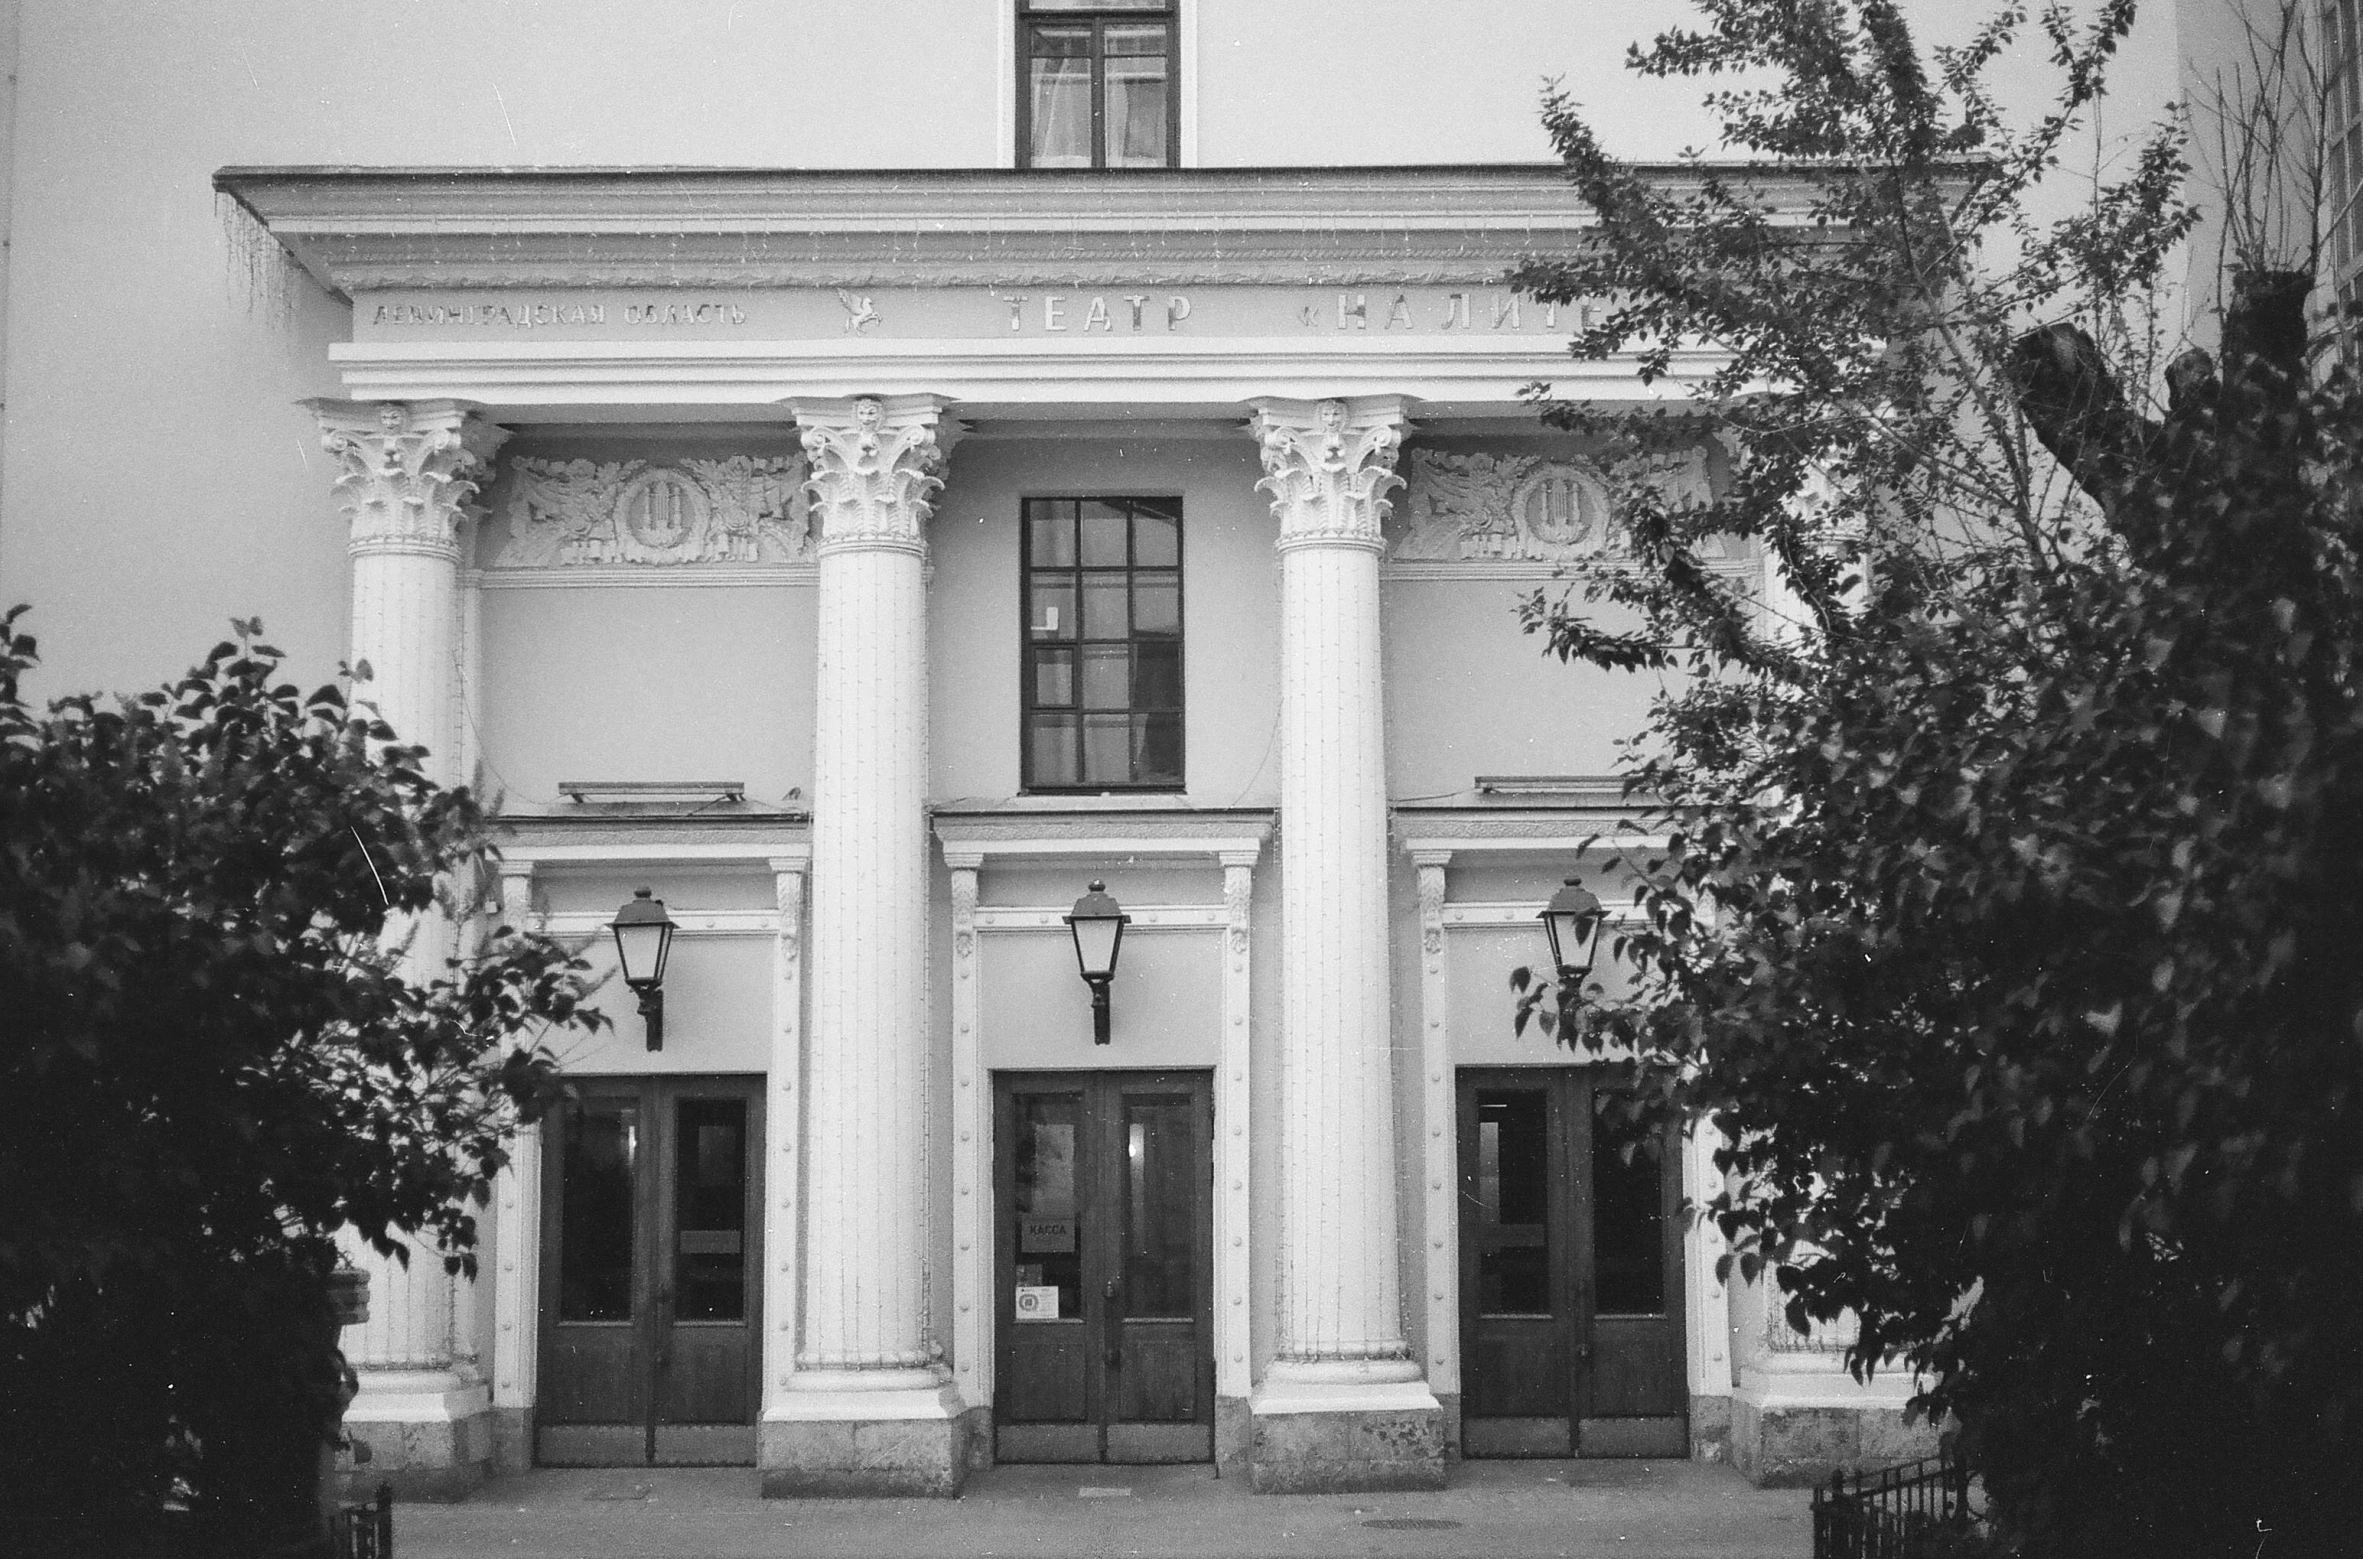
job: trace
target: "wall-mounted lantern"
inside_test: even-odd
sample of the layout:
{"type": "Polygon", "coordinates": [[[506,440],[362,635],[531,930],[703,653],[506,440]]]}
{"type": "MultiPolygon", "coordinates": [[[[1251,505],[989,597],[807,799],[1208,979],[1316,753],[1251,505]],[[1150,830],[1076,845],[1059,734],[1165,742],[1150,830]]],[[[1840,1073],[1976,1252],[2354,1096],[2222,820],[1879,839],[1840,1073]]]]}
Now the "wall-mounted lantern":
{"type": "Polygon", "coordinates": [[[1073,938],[1080,975],[1092,991],[1095,1045],[1110,1044],[1111,1007],[1109,994],[1124,929],[1131,919],[1105,890],[1104,882],[1094,880],[1085,895],[1076,901],[1066,920],[1073,938]]]}
{"type": "Polygon", "coordinates": [[[639,999],[639,1010],[646,1023],[646,1049],[652,1052],[663,1049],[663,979],[675,927],[666,912],[665,903],[645,887],[637,890],[634,898],[621,906],[611,925],[623,978],[639,999]]]}
{"type": "Polygon", "coordinates": [[[1596,963],[1600,934],[1606,918],[1601,899],[1581,886],[1577,877],[1568,877],[1539,915],[1545,927],[1563,993],[1577,993],[1596,963]]]}

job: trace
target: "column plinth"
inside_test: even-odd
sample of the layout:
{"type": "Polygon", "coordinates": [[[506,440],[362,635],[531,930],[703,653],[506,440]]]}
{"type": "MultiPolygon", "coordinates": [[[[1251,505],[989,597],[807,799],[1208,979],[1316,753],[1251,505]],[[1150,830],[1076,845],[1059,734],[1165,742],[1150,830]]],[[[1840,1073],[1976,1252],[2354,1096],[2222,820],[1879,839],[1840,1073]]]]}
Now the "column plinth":
{"type": "MultiPolygon", "coordinates": [[[[370,675],[355,687],[355,701],[373,704],[400,742],[428,749],[423,772],[442,786],[461,782],[455,759],[462,635],[459,566],[475,498],[507,433],[456,401],[362,403],[312,400],[323,447],[337,461],[333,492],[347,523],[351,573],[350,662],[370,675]]],[[[355,1244],[348,1253],[370,1275],[372,1317],[346,1339],[361,1389],[344,1417],[349,1431],[372,1447],[371,1475],[395,1482],[398,1494],[450,1497],[480,1482],[490,1458],[490,1394],[476,1360],[462,1294],[431,1246],[413,1241],[407,1267],[355,1244]]],[[[389,939],[402,948],[405,977],[424,982],[442,977],[456,943],[454,926],[431,912],[389,928],[389,939]]]]}
{"type": "Polygon", "coordinates": [[[811,999],[804,1137],[806,1152],[802,1328],[792,1376],[766,1403],[759,1452],[766,1495],[956,1494],[966,1467],[964,1414],[927,1316],[929,1218],[927,713],[924,528],[948,443],[935,396],[795,402],[807,454],[820,570],[808,976],[811,999]]]}
{"type": "Polygon", "coordinates": [[[1257,400],[1252,423],[1278,528],[1281,566],[1281,914],[1283,943],[1278,1355],[1254,1395],[1254,1487],[1265,1492],[1441,1486],[1444,1416],[1405,1340],[1397,1243],[1388,898],[1389,873],[1380,625],[1380,536],[1407,420],[1401,397],[1361,397],[1320,403],[1257,400]]]}

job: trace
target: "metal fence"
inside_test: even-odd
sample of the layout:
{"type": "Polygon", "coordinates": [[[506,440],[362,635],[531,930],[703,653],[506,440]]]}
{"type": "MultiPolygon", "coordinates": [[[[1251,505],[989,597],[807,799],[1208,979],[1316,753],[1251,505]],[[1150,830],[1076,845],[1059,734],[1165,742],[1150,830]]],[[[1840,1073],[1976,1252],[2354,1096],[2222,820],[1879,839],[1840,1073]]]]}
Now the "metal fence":
{"type": "Polygon", "coordinates": [[[393,1496],[390,1484],[380,1483],[373,1503],[343,1506],[331,1519],[332,1553],[335,1559],[392,1559],[394,1552],[393,1529],[393,1496]]]}
{"type": "Polygon", "coordinates": [[[1861,1474],[1834,1473],[1827,1484],[1814,1487],[1812,1509],[1815,1559],[1914,1559],[1933,1548],[1937,1533],[1968,1531],[1974,1521],[1969,1502],[1969,1469],[1949,1455],[1942,1454],[1904,1465],[1861,1474]]]}

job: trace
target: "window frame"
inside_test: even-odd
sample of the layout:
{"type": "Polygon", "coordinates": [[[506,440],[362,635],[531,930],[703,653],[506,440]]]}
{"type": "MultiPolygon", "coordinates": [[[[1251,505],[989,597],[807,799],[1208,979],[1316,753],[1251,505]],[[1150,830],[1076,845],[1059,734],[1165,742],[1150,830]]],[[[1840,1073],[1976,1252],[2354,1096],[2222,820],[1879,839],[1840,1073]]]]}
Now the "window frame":
{"type": "Polygon", "coordinates": [[[1020,795],[1186,794],[1188,742],[1185,500],[1180,493],[1069,492],[1021,494],[1018,514],[1019,722],[1020,795]],[[1081,548],[1080,506],[1092,503],[1127,506],[1126,561],[1121,570],[1126,582],[1127,717],[1170,715],[1173,724],[1174,770],[1172,778],[1108,781],[1087,779],[1082,720],[1093,708],[1084,702],[1083,646],[1119,642],[1105,639],[1086,640],[1081,631],[1084,576],[1119,572],[1115,568],[1086,566],[1081,548]],[[1075,631],[1072,637],[1037,641],[1032,627],[1036,570],[1033,544],[1037,504],[1075,505],[1076,549],[1072,565],[1048,565],[1045,571],[1075,580],[1075,631]],[[1037,713],[1071,713],[1077,721],[1076,779],[1045,781],[1036,772],[1034,733],[1037,713]],[[1137,647],[1144,642],[1172,643],[1176,702],[1170,707],[1144,708],[1133,700],[1137,682],[1137,647]],[[1144,640],[1137,630],[1133,603],[1143,574],[1170,579],[1174,594],[1174,632],[1144,640]],[[1131,506],[1151,507],[1172,517],[1175,539],[1173,564],[1140,565],[1131,506]],[[1071,704],[1039,704],[1038,648],[1045,646],[1073,651],[1071,704]]]}
{"type": "Polygon", "coordinates": [[[1106,161],[1106,74],[1105,29],[1110,24],[1163,22],[1166,39],[1166,157],[1161,167],[1171,169],[1181,166],[1181,0],[1167,0],[1155,7],[1079,6],[1073,8],[1035,9],[1034,0],[1014,0],[1015,139],[1014,164],[1017,170],[1066,173],[1152,173],[1152,168],[1111,168],[1106,161]],[[1032,27],[1043,24],[1090,26],[1091,162],[1089,169],[1038,169],[1034,162],[1032,66],[1032,27]]]}

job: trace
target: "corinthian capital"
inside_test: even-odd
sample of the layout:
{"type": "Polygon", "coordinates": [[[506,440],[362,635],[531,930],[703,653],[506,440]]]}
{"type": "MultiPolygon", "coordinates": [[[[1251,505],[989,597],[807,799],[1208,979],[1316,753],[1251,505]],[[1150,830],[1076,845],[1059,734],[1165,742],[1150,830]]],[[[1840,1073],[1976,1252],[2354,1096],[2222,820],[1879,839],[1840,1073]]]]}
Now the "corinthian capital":
{"type": "Polygon", "coordinates": [[[323,447],[339,462],[333,489],[350,526],[349,550],[354,554],[411,553],[457,560],[459,523],[474,516],[472,500],[489,476],[491,458],[508,432],[473,415],[466,404],[450,400],[364,403],[320,399],[307,402],[318,420],[323,447]]]}
{"type": "Polygon", "coordinates": [[[1372,396],[1316,402],[1256,399],[1249,429],[1258,441],[1265,476],[1256,485],[1271,495],[1273,514],[1280,524],[1280,548],[1313,545],[1363,547],[1376,552],[1385,546],[1379,530],[1391,506],[1388,494],[1403,482],[1393,469],[1409,422],[1403,396],[1372,396]]]}
{"type": "Polygon", "coordinates": [[[923,527],[931,512],[933,495],[943,486],[943,469],[955,433],[940,417],[945,401],[931,394],[798,400],[791,404],[811,466],[807,481],[821,554],[848,548],[924,551],[923,527]]]}

